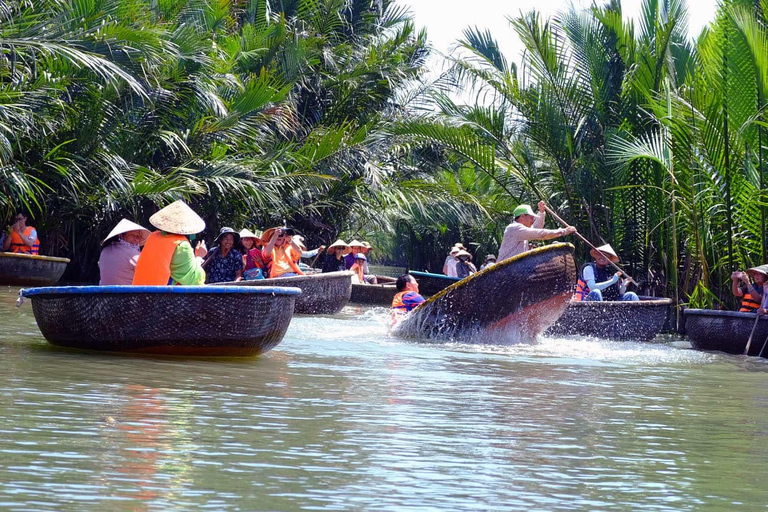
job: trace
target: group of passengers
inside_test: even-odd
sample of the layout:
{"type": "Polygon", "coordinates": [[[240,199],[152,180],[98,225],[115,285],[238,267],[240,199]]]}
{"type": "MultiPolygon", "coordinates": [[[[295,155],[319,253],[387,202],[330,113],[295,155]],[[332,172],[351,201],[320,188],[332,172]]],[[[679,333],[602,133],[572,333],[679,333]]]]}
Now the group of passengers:
{"type": "Polygon", "coordinates": [[[377,284],[377,280],[375,275],[370,274],[368,264],[368,255],[372,248],[371,244],[363,241],[353,240],[348,244],[339,238],[328,247],[322,266],[322,273],[348,270],[353,272],[352,281],[355,284],[377,284]]]}

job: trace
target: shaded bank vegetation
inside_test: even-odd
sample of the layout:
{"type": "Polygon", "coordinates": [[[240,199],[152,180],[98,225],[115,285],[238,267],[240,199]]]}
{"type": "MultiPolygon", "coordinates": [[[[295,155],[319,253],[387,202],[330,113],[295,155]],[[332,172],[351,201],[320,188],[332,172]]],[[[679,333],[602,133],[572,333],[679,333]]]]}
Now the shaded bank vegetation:
{"type": "Polygon", "coordinates": [[[330,242],[340,235],[365,236],[376,243],[380,260],[439,271],[447,248],[456,241],[473,242],[478,257],[495,251],[514,206],[544,198],[594,243],[611,242],[645,291],[704,306],[731,306],[729,272],[766,261],[765,183],[765,107],[768,82],[768,4],[750,1],[724,1],[712,23],[694,41],[688,37],[686,12],[681,0],[645,0],[639,24],[623,19],[620,2],[612,1],[585,11],[566,10],[551,20],[532,12],[511,19],[511,26],[526,48],[519,66],[498,50],[493,34],[470,27],[459,44],[462,51],[448,58],[449,71],[434,83],[425,83],[429,50],[426,34],[415,27],[405,7],[385,0],[116,0],[5,1],[0,12],[0,213],[26,207],[33,213],[46,253],[74,257],[73,277],[92,277],[100,239],[124,215],[145,223],[158,206],[183,196],[206,218],[211,234],[222,225],[264,227],[288,221],[308,236],[310,244],[330,242]],[[455,100],[476,96],[474,105],[455,100]]]}

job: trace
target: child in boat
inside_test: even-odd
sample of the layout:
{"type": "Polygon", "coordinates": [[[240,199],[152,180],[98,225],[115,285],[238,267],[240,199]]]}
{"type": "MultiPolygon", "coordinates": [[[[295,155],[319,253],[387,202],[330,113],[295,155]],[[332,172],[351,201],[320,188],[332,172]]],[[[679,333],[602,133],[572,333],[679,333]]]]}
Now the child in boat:
{"type": "Polygon", "coordinates": [[[616,272],[612,276],[608,268],[610,262],[619,263],[619,258],[610,245],[606,244],[590,251],[595,261],[590,263],[585,263],[580,269],[574,301],[638,301],[639,297],[633,292],[626,292],[630,279],[621,280],[621,272],[616,272]]]}
{"type": "Polygon", "coordinates": [[[377,284],[376,276],[370,275],[365,275],[365,264],[367,260],[366,256],[361,253],[355,254],[355,262],[349,270],[353,272],[352,281],[353,284],[377,284]]]}
{"type": "Polygon", "coordinates": [[[750,268],[745,272],[737,271],[732,273],[732,293],[737,297],[741,298],[739,312],[755,312],[760,309],[764,294],[764,288],[768,282],[768,265],[761,265],[761,266],[750,268]],[[750,282],[750,277],[754,282],[750,282]]]}
{"type": "Polygon", "coordinates": [[[424,297],[419,294],[419,290],[418,283],[414,277],[409,274],[404,274],[397,279],[396,284],[397,294],[394,296],[391,308],[392,322],[393,325],[400,321],[403,316],[414,309],[425,301],[424,297]]]}

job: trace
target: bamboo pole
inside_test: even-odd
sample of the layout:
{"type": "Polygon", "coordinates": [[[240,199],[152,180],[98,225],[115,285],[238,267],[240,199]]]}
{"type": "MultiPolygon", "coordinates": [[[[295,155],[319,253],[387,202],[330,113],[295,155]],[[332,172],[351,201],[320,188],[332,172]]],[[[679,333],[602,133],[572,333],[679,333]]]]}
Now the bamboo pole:
{"type": "MultiPolygon", "coordinates": [[[[639,286],[637,282],[628,274],[620,267],[609,259],[609,264],[616,269],[627,278],[629,279],[630,283],[634,284],[635,286],[639,286]]],[[[569,225],[561,218],[550,208],[545,204],[545,210],[549,213],[561,224],[565,227],[569,227],[569,225]]],[[[597,248],[588,240],[577,231],[574,234],[591,248],[597,251],[597,248]]]]}

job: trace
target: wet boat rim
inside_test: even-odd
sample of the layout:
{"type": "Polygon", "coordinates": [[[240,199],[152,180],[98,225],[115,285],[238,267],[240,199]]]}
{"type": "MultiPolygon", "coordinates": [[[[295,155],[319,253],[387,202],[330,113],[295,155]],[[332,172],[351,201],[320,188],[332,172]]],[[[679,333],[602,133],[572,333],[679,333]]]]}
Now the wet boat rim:
{"type": "Polygon", "coordinates": [[[118,286],[73,286],[24,288],[20,289],[20,295],[26,298],[31,298],[42,295],[107,294],[197,294],[204,295],[253,294],[301,295],[301,289],[294,287],[261,287],[239,286],[215,287],[205,285],[195,286],[134,286],[130,285],[118,286]]]}
{"type": "Polygon", "coordinates": [[[0,252],[0,257],[7,258],[13,258],[28,259],[40,261],[59,262],[65,263],[69,263],[70,259],[66,258],[49,256],[39,255],[24,254],[20,253],[0,252]]]}

